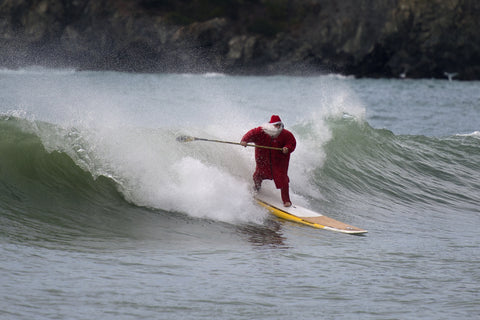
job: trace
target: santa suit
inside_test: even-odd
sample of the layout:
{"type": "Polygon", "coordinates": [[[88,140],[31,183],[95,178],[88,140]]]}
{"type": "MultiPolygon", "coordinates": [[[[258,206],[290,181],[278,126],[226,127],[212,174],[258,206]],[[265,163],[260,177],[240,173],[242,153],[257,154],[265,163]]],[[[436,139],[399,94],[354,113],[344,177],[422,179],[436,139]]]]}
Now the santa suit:
{"type": "Polygon", "coordinates": [[[277,189],[282,189],[282,200],[285,202],[290,202],[288,191],[289,177],[287,176],[290,157],[290,153],[294,151],[296,146],[296,141],[292,133],[284,128],[275,139],[266,133],[262,127],[257,127],[247,132],[242,138],[242,142],[253,143],[257,145],[281,148],[285,147],[289,149],[286,154],[279,150],[275,150],[260,148],[255,148],[256,169],[253,175],[253,177],[256,187],[259,188],[262,180],[267,179],[273,179],[277,189]]]}

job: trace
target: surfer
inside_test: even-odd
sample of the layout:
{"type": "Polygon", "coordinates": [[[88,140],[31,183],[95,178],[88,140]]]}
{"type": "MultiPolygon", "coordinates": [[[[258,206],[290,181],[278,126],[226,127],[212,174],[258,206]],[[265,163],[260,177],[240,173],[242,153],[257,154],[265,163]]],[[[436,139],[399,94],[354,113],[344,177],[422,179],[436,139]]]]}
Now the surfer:
{"type": "Polygon", "coordinates": [[[272,115],[269,123],[264,124],[247,132],[242,138],[240,144],[246,148],[248,142],[266,146],[282,148],[281,151],[259,148],[255,148],[256,169],[253,175],[254,187],[257,192],[260,188],[263,180],[268,179],[274,181],[276,188],[281,190],[281,197],[285,207],[290,207],[291,203],[289,195],[289,183],[288,170],[290,155],[295,149],[296,145],[296,140],[293,134],[289,131],[284,129],[284,125],[278,115],[272,115]]]}

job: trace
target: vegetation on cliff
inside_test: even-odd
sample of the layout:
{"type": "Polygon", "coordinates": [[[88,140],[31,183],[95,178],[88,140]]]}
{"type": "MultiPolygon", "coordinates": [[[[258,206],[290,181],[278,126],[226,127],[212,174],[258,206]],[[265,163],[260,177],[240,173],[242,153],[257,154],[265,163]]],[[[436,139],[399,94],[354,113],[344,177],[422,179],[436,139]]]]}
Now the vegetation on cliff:
{"type": "Polygon", "coordinates": [[[148,72],[199,72],[212,71],[248,74],[307,74],[325,72],[335,72],[373,77],[445,77],[445,73],[456,73],[458,79],[480,79],[480,36],[479,30],[480,2],[473,0],[195,0],[3,0],[0,5],[0,66],[13,68],[34,64],[49,66],[148,72]]]}

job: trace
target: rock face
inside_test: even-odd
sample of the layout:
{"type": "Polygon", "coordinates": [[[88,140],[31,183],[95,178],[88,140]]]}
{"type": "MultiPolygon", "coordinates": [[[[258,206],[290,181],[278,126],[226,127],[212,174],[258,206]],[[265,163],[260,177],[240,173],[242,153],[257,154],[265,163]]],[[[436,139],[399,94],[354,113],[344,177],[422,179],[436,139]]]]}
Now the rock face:
{"type": "Polygon", "coordinates": [[[401,74],[414,78],[429,77],[445,78],[445,73],[457,73],[460,80],[480,79],[480,2],[475,0],[200,0],[4,0],[0,2],[0,66],[14,68],[32,65],[42,65],[52,67],[72,67],[80,69],[132,71],[141,72],[222,72],[238,74],[309,74],[332,72],[371,77],[397,77],[401,74]]]}

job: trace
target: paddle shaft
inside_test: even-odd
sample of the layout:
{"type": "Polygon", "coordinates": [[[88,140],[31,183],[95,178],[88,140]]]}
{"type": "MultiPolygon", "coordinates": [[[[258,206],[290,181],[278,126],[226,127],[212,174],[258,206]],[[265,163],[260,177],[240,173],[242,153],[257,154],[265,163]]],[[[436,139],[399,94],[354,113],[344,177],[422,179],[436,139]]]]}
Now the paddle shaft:
{"type": "MultiPolygon", "coordinates": [[[[227,141],[215,140],[210,139],[198,138],[194,137],[194,140],[206,141],[211,142],[221,143],[230,144],[241,145],[241,143],[227,141]]],[[[260,148],[275,150],[282,151],[284,150],[282,148],[265,146],[264,146],[252,144],[248,144],[245,146],[260,148]]]]}

